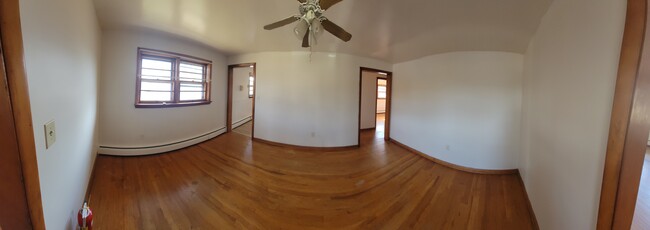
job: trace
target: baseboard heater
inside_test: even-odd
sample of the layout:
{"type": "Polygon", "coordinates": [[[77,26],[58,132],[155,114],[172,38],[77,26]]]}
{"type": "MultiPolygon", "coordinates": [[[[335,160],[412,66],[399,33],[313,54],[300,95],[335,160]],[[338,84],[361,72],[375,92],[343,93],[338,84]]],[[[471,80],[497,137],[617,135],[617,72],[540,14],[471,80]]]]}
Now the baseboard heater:
{"type": "Polygon", "coordinates": [[[98,153],[103,155],[126,156],[137,156],[157,154],[176,150],[187,147],[209,140],[218,136],[226,132],[226,128],[225,127],[197,136],[183,140],[170,143],[151,146],[124,147],[108,146],[99,146],[98,153]]]}

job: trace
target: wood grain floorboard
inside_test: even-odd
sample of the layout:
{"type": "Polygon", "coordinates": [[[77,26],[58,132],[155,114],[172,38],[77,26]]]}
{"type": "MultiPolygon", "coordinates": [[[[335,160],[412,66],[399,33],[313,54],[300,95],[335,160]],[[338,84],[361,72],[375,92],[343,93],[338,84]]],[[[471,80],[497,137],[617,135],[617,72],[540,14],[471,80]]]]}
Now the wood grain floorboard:
{"type": "Polygon", "coordinates": [[[250,121],[243,124],[238,127],[233,129],[232,131],[246,136],[251,137],[252,135],[252,130],[253,128],[252,123],[254,122],[250,121]]]}
{"type": "Polygon", "coordinates": [[[359,149],[336,151],[321,151],[288,149],[251,141],[248,137],[235,133],[229,133],[197,145],[165,154],[137,157],[121,157],[99,156],[95,178],[91,190],[91,205],[94,209],[95,229],[533,229],[524,192],[517,175],[483,175],[467,173],[436,164],[397,146],[386,142],[372,131],[364,131],[362,135],[362,145],[359,149]]]}

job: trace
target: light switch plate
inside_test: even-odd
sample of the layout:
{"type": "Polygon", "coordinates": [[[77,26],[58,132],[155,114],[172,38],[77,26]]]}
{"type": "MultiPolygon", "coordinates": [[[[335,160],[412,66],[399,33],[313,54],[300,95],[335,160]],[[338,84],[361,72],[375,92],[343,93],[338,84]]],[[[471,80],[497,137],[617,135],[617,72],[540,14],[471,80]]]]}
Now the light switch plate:
{"type": "Polygon", "coordinates": [[[56,128],[55,123],[54,121],[50,121],[44,125],[45,129],[46,149],[49,149],[56,141],[56,128]]]}

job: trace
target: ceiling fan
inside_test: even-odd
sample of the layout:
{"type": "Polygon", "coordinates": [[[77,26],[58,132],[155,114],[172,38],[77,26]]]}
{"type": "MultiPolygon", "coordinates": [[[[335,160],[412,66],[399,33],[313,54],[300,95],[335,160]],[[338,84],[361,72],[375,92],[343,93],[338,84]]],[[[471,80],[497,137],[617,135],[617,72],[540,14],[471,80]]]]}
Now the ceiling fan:
{"type": "Polygon", "coordinates": [[[346,42],[351,39],[352,35],[337,25],[326,18],[323,14],[326,10],[337,3],[341,2],[343,0],[298,0],[300,3],[299,10],[300,14],[292,16],[283,20],[264,26],[264,29],[271,30],[299,21],[299,24],[294,28],[293,32],[298,38],[302,40],[302,47],[309,47],[316,43],[318,38],[322,33],[324,29],[340,39],[346,42]]]}

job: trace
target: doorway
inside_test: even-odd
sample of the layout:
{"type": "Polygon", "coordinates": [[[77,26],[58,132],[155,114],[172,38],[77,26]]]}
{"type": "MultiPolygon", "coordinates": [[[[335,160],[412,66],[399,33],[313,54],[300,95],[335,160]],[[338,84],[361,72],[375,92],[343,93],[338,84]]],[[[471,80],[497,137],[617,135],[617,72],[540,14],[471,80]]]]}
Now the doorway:
{"type": "Polygon", "coordinates": [[[358,141],[359,145],[370,140],[380,139],[381,140],[388,140],[390,136],[390,118],[391,96],[392,72],[375,69],[362,67],[360,70],[359,93],[359,136],[358,141]]]}
{"type": "Polygon", "coordinates": [[[230,65],[228,68],[228,90],[227,123],[227,132],[233,132],[252,138],[254,137],[254,119],[256,71],[256,63],[244,63],[242,64],[230,65]]]}

